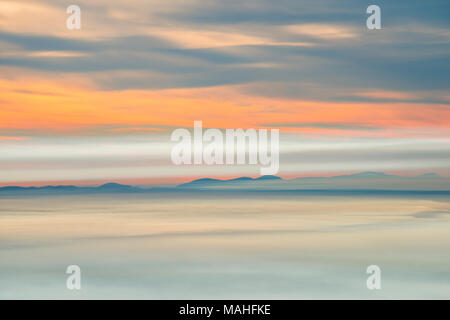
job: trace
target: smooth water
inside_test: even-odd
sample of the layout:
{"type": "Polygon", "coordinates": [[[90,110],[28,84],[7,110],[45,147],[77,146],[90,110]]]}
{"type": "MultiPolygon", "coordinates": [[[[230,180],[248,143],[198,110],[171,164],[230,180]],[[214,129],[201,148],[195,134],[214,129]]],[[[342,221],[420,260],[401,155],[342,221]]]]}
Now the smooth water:
{"type": "Polygon", "coordinates": [[[0,299],[45,298],[71,299],[114,298],[155,299],[337,299],[450,298],[450,201],[442,197],[403,197],[290,195],[182,194],[149,194],[92,195],[0,197],[0,299]],[[66,285],[66,267],[77,264],[81,269],[82,290],[67,290],[66,285]],[[381,269],[381,290],[369,290],[366,286],[366,267],[377,264],[381,269]]]}

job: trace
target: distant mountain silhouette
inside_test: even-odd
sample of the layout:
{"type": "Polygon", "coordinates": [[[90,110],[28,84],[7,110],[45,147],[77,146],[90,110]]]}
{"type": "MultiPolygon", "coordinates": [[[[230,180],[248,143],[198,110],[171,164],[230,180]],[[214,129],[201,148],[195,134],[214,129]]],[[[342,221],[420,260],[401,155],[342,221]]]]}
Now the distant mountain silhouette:
{"type": "Polygon", "coordinates": [[[435,173],[427,173],[423,174],[417,177],[428,178],[440,178],[442,177],[435,173]]]}
{"type": "Polygon", "coordinates": [[[110,182],[99,186],[87,187],[68,185],[33,187],[12,186],[0,187],[0,195],[13,193],[24,194],[97,194],[166,192],[200,192],[208,189],[230,191],[300,191],[316,191],[339,190],[347,192],[356,191],[360,192],[373,190],[378,191],[382,190],[389,191],[439,191],[450,192],[450,179],[438,175],[434,173],[428,173],[417,176],[401,176],[369,171],[354,174],[325,177],[302,177],[291,179],[283,179],[277,176],[267,175],[255,178],[247,177],[241,177],[225,180],[210,178],[202,178],[173,187],[158,187],[146,188],[110,182]]]}
{"type": "Polygon", "coordinates": [[[354,174],[342,175],[327,177],[299,177],[294,179],[294,180],[313,179],[327,179],[356,178],[376,178],[397,177],[404,177],[400,176],[392,175],[381,172],[377,172],[368,171],[364,172],[356,173],[354,174]]]}
{"type": "Polygon", "coordinates": [[[265,175],[257,178],[245,177],[241,177],[232,179],[224,180],[217,179],[205,178],[194,180],[190,182],[179,185],[179,187],[192,187],[217,185],[230,184],[234,184],[242,182],[247,182],[275,180],[284,180],[280,177],[271,175],[265,175]]]}
{"type": "Polygon", "coordinates": [[[115,191],[132,190],[137,187],[134,187],[129,185],[125,185],[111,182],[112,183],[107,183],[97,187],[97,189],[115,191]]]}
{"type": "Polygon", "coordinates": [[[392,175],[381,172],[377,172],[367,171],[366,172],[356,173],[357,174],[343,175],[335,176],[332,178],[369,178],[367,177],[374,178],[380,178],[391,177],[395,177],[395,175],[392,175]]]}
{"type": "Polygon", "coordinates": [[[283,180],[282,178],[277,176],[271,175],[264,175],[255,179],[256,180],[283,180]]]}
{"type": "Polygon", "coordinates": [[[37,193],[45,194],[56,193],[115,193],[138,192],[145,190],[138,187],[127,185],[120,184],[116,183],[107,183],[102,185],[94,187],[81,187],[70,185],[45,186],[39,187],[28,187],[14,186],[0,187],[0,193],[10,192],[37,193]]]}
{"type": "Polygon", "coordinates": [[[450,179],[441,177],[434,173],[430,173],[412,177],[410,176],[401,176],[377,172],[368,171],[359,173],[326,177],[302,177],[291,179],[283,179],[277,176],[263,176],[256,178],[242,177],[225,180],[207,178],[199,179],[179,185],[179,187],[193,189],[231,189],[254,190],[359,190],[450,190],[450,179]]]}

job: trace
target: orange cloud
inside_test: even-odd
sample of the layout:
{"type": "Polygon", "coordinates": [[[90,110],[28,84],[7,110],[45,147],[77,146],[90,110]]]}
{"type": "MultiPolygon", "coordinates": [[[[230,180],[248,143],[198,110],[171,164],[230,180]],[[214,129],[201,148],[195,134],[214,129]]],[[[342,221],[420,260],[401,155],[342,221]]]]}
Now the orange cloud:
{"type": "Polygon", "coordinates": [[[344,39],[355,38],[359,35],[351,28],[346,26],[333,25],[329,24],[299,24],[295,25],[289,25],[284,28],[289,32],[295,34],[307,36],[315,38],[327,40],[334,39],[344,39]]]}
{"type": "Polygon", "coordinates": [[[356,95],[363,97],[369,98],[380,99],[403,100],[412,100],[417,99],[420,97],[416,94],[408,92],[392,91],[383,91],[379,90],[377,91],[371,91],[356,93],[356,95]]]}
{"type": "Polygon", "coordinates": [[[209,31],[197,29],[156,28],[154,29],[150,29],[146,32],[151,35],[171,42],[183,48],[195,49],[204,48],[211,48],[231,46],[256,45],[279,46],[291,46],[308,47],[316,45],[310,42],[302,42],[294,41],[290,42],[284,41],[278,41],[271,36],[253,35],[247,35],[242,33],[242,30],[232,31],[234,30],[218,31],[209,31]]]}
{"type": "Polygon", "coordinates": [[[6,136],[0,136],[0,141],[20,141],[28,139],[28,137],[22,137],[6,136]]]}
{"type": "MultiPolygon", "coordinates": [[[[2,99],[0,103],[0,127],[14,129],[72,131],[82,132],[88,128],[107,125],[120,125],[127,130],[144,131],[141,129],[152,125],[175,126],[192,126],[193,120],[203,120],[204,126],[221,128],[250,127],[260,127],[266,123],[340,123],[358,126],[362,124],[367,127],[386,128],[448,128],[450,124],[450,104],[394,103],[327,102],[260,97],[243,94],[240,86],[228,86],[209,88],[154,90],[99,91],[93,88],[78,86],[55,80],[36,81],[26,78],[13,80],[0,80],[0,91],[2,99]]],[[[287,126],[283,130],[324,133],[335,132],[340,130],[287,126]]]]}

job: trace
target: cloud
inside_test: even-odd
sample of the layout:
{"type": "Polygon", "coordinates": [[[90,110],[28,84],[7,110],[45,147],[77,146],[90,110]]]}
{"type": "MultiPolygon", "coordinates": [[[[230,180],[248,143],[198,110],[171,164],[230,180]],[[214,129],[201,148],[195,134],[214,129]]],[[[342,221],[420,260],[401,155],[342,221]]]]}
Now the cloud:
{"type": "Polygon", "coordinates": [[[0,141],[18,141],[27,140],[28,138],[29,137],[25,137],[19,136],[21,137],[7,136],[0,136],[0,141]]]}
{"type": "Polygon", "coordinates": [[[352,28],[343,26],[336,25],[322,24],[300,24],[298,25],[289,25],[284,28],[291,33],[305,36],[315,38],[328,40],[331,39],[344,39],[355,38],[359,36],[352,28]]]}
{"type": "MultiPolygon", "coordinates": [[[[158,137],[175,127],[190,127],[193,120],[202,119],[207,126],[220,128],[280,126],[282,133],[314,139],[336,137],[350,140],[403,138],[430,139],[449,137],[450,40],[449,2],[437,0],[410,3],[382,2],[382,30],[366,30],[366,6],[357,1],[305,0],[202,1],[198,0],[151,1],[131,0],[122,2],[78,0],[82,13],[82,29],[71,31],[66,28],[66,4],[47,0],[7,1],[0,2],[0,135],[4,137],[33,137],[29,140],[2,139],[2,146],[30,142],[41,136],[86,137],[84,138],[145,136],[158,137]]],[[[363,169],[397,169],[402,166],[416,168],[427,165],[445,169],[438,154],[424,149],[426,163],[415,153],[416,161],[406,164],[394,158],[406,156],[394,155],[384,162],[374,154],[353,153],[351,159],[333,153],[336,163],[318,163],[316,158],[311,158],[309,170],[348,170],[349,165],[363,169]]],[[[122,162],[116,168],[118,176],[139,175],[140,166],[129,170],[122,162]]],[[[105,164],[108,168],[98,174],[100,178],[116,172],[110,168],[116,164],[105,164]]],[[[87,176],[92,172],[73,170],[68,177],[87,176]]],[[[300,170],[297,157],[284,170],[300,170]]],[[[38,169],[32,176],[43,178],[38,169]]],[[[159,173],[157,168],[149,170],[148,174],[159,173]]],[[[18,168],[17,174],[25,179],[18,168]]]]}
{"type": "Polygon", "coordinates": [[[155,29],[150,32],[150,34],[156,37],[170,41],[182,48],[209,48],[231,46],[254,45],[262,45],[270,41],[261,37],[242,34],[243,33],[235,33],[215,31],[199,30],[173,29],[155,29]]]}
{"type": "MultiPolygon", "coordinates": [[[[250,1],[245,4],[235,1],[211,1],[206,5],[200,1],[152,1],[148,3],[134,0],[119,4],[101,0],[93,4],[89,1],[80,0],[83,24],[82,30],[72,32],[65,28],[66,11],[63,5],[48,1],[3,2],[2,21],[0,25],[0,65],[26,68],[33,70],[66,74],[77,73],[105,89],[209,87],[230,84],[246,84],[264,81],[279,84],[272,94],[288,97],[298,96],[303,99],[319,99],[372,101],[374,96],[342,94],[374,88],[379,91],[405,92],[433,90],[445,90],[450,86],[448,57],[450,53],[448,43],[450,31],[448,20],[442,18],[448,3],[435,0],[432,5],[416,4],[408,6],[392,3],[383,4],[383,30],[374,33],[365,28],[365,8],[355,1],[335,3],[327,0],[302,2],[286,0],[276,4],[270,1],[250,1]],[[302,88],[306,82],[322,90],[312,92],[302,88]],[[41,16],[46,16],[46,23],[38,23],[41,16]]],[[[418,101],[434,103],[435,99],[427,97],[418,101]]]]}
{"type": "Polygon", "coordinates": [[[366,97],[374,99],[391,100],[416,100],[417,98],[417,94],[410,92],[387,91],[386,91],[371,91],[367,92],[360,92],[355,94],[358,95],[362,97],[366,97]]]}
{"type": "MultiPolygon", "coordinates": [[[[236,128],[236,119],[240,118],[239,127],[254,127],[265,123],[272,124],[281,124],[287,129],[324,129],[317,131],[324,133],[328,130],[361,130],[367,133],[389,135],[395,134],[392,130],[404,129],[416,130],[419,136],[421,129],[433,128],[437,133],[443,133],[448,126],[450,109],[447,104],[431,104],[400,102],[355,102],[302,100],[297,98],[290,99],[252,94],[246,90],[246,86],[239,85],[204,88],[172,89],[156,89],[103,90],[69,79],[61,79],[57,75],[44,81],[41,77],[6,80],[0,80],[0,91],[5,102],[1,103],[0,116],[1,135],[15,135],[9,131],[19,128],[23,130],[44,130],[69,134],[76,131],[88,134],[106,126],[118,126],[132,128],[141,128],[154,125],[175,126],[192,126],[192,121],[200,119],[206,122],[208,126],[222,128],[236,128]],[[425,107],[428,113],[422,113],[425,107]]],[[[136,71],[137,79],[142,80],[140,71],[136,71]]],[[[162,81],[155,75],[152,81],[162,81]]]]}
{"type": "Polygon", "coordinates": [[[340,122],[340,123],[327,122],[299,123],[286,122],[284,123],[262,123],[261,125],[266,127],[285,128],[308,128],[331,129],[342,130],[363,131],[375,131],[382,130],[382,128],[355,123],[344,123],[340,122]]]}
{"type": "Polygon", "coordinates": [[[434,210],[430,211],[421,211],[410,215],[416,218],[439,218],[446,215],[450,214],[450,211],[446,210],[434,210]]]}
{"type": "Polygon", "coordinates": [[[63,58],[72,57],[80,57],[88,55],[85,53],[80,52],[62,51],[36,51],[34,52],[30,52],[28,56],[35,57],[58,58],[61,57],[63,58]]]}

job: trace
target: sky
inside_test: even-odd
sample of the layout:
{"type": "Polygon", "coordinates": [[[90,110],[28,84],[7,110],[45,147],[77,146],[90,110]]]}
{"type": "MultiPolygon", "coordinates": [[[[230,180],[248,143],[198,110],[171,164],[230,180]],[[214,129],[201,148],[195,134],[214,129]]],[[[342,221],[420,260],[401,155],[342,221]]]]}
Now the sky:
{"type": "Polygon", "coordinates": [[[235,1],[164,0],[111,2],[105,0],[89,1],[2,1],[0,5],[0,185],[91,184],[114,181],[136,184],[170,184],[205,176],[230,177],[242,175],[258,176],[260,166],[174,166],[170,160],[170,133],[177,128],[192,128],[194,120],[200,120],[208,128],[280,128],[280,176],[287,177],[328,175],[369,170],[409,175],[433,172],[450,177],[450,4],[447,0],[415,1],[376,1],[381,9],[381,30],[368,30],[366,9],[372,2],[348,0],[340,1],[259,0],[235,1]],[[66,7],[76,3],[81,9],[81,30],[68,30],[66,7]]]}

